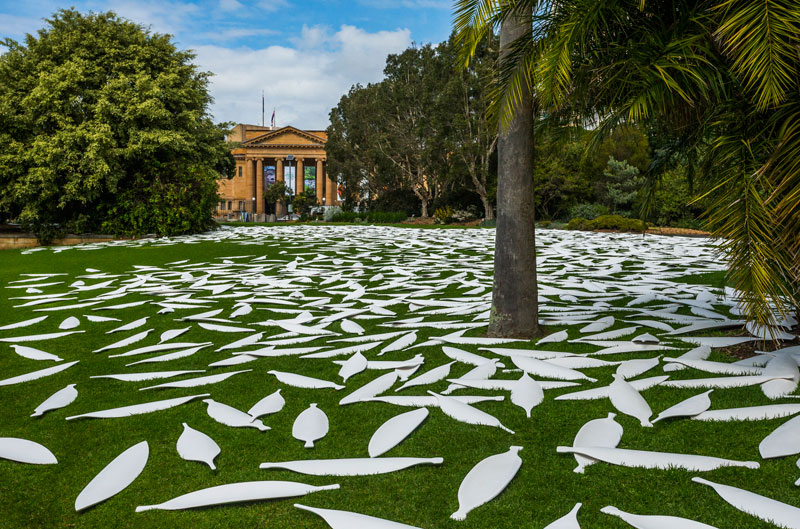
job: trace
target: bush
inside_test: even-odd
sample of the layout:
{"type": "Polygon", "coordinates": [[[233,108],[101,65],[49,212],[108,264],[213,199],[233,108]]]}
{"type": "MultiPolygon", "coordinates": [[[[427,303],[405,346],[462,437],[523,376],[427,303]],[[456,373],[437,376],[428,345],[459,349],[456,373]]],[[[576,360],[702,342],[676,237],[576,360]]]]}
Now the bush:
{"type": "Polygon", "coordinates": [[[399,223],[406,220],[407,216],[403,211],[388,212],[382,211],[371,211],[366,214],[365,221],[372,223],[399,223]]]}
{"type": "Polygon", "coordinates": [[[593,203],[581,203],[570,208],[570,218],[574,219],[576,218],[592,220],[600,216],[609,214],[609,209],[605,205],[593,203]]]}
{"type": "Polygon", "coordinates": [[[330,222],[333,222],[350,223],[362,220],[358,213],[350,211],[340,211],[333,214],[330,219],[330,222]]]}
{"type": "Polygon", "coordinates": [[[487,228],[496,228],[496,224],[497,224],[496,218],[494,219],[485,219],[480,223],[480,227],[487,228]]]}
{"type": "Polygon", "coordinates": [[[591,221],[585,218],[578,217],[570,220],[567,224],[567,230],[591,230],[591,221]]]}
{"type": "Polygon", "coordinates": [[[473,204],[465,209],[457,209],[453,210],[452,216],[452,220],[459,222],[466,222],[474,220],[480,217],[479,210],[473,204]]]}
{"type": "Polygon", "coordinates": [[[646,231],[647,227],[643,220],[626,218],[619,215],[604,215],[598,217],[591,222],[592,226],[592,229],[607,229],[624,231],[639,232],[646,231]]]}
{"type": "Polygon", "coordinates": [[[327,208],[324,212],[324,222],[332,222],[333,217],[343,212],[342,208],[338,206],[334,206],[327,208]]]}
{"type": "Polygon", "coordinates": [[[436,224],[445,224],[449,223],[452,219],[453,215],[453,211],[450,206],[446,206],[441,208],[436,209],[434,213],[434,220],[436,224]]]}

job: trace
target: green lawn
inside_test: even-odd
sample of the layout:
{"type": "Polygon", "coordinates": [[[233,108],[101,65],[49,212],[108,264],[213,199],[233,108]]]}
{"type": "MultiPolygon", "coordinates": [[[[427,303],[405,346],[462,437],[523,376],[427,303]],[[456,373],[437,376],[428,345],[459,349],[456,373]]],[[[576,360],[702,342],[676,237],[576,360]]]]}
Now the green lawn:
{"type": "MultiPolygon", "coordinates": [[[[388,418],[410,409],[382,403],[360,403],[340,408],[338,399],[381,374],[367,370],[348,380],[346,390],[305,390],[282,385],[266,371],[274,369],[337,381],[338,366],[327,360],[268,358],[215,372],[254,369],[218,384],[201,388],[136,391],[157,382],[130,383],[88,377],[101,374],[186,369],[208,369],[207,364],[229,356],[207,347],[189,358],[126,368],[125,364],[144,357],[111,359],[91,351],[146,328],[156,329],[148,339],[126,349],[157,343],[160,332],[189,325],[173,319],[208,309],[182,310],[160,316],[152,304],[116,311],[32,312],[38,307],[14,308],[25,289],[1,289],[0,326],[50,313],[48,320],[28,328],[0,332],[0,337],[53,332],[67,315],[77,315],[87,333],[27,344],[81,363],[50,378],[0,388],[0,436],[26,438],[47,446],[58,458],[58,465],[40,466],[0,461],[0,527],[151,528],[324,528],[326,523],[314,515],[294,508],[293,503],[359,512],[425,528],[540,529],[569,511],[577,501],[584,503],[579,518],[582,528],[622,529],[628,525],[599,511],[608,504],[633,513],[683,516],[723,528],[766,529],[773,526],[729,507],[711,489],[690,482],[691,472],[629,469],[598,463],[582,475],[573,473],[574,458],[555,453],[558,445],[570,445],[581,425],[614,411],[609,401],[553,401],[554,396],[574,389],[548,390],[529,420],[521,409],[507,401],[482,403],[477,407],[498,417],[515,435],[496,429],[459,423],[434,408],[419,430],[385,456],[444,457],[444,463],[373,477],[317,477],[257,468],[261,462],[317,458],[366,457],[370,435],[388,418]],[[341,490],[320,492],[301,498],[186,511],[134,513],[135,506],[159,503],[190,491],[221,484],[258,480],[289,480],[319,485],[341,483],[341,490]],[[157,413],[117,419],[64,421],[68,415],[199,393],[243,410],[280,387],[287,404],[281,413],[262,418],[272,431],[230,428],[209,418],[201,401],[157,413]],[[463,523],[448,518],[458,507],[456,493],[461,480],[476,463],[490,455],[506,451],[512,445],[523,446],[521,471],[499,498],[473,511],[463,523]],[[144,439],[150,444],[150,460],[140,477],[122,493],[79,515],[72,504],[83,487],[119,453],[144,439]],[[182,460],[174,449],[184,422],[212,437],[222,449],[215,472],[201,464],[182,460]],[[330,417],[330,433],[310,451],[291,436],[292,421],[313,401],[330,417]],[[80,397],[71,405],[36,419],[29,417],[34,408],[54,392],[76,382],[80,397]],[[148,315],[147,327],[107,336],[104,331],[148,315]],[[88,323],[83,313],[117,317],[122,322],[88,323]]],[[[129,279],[136,265],[164,266],[169,262],[218,263],[230,256],[251,256],[232,261],[245,264],[260,256],[289,263],[302,254],[307,261],[321,254],[329,275],[353,273],[352,258],[364,252],[359,242],[333,228],[308,227],[294,235],[285,227],[274,237],[164,246],[151,242],[86,251],[0,252],[0,288],[22,278],[21,274],[65,272],[64,284],[44,288],[45,293],[65,291],[88,267],[129,279]]],[[[617,415],[626,432],[619,447],[706,455],[761,462],[761,470],[730,468],[701,474],[708,479],[750,490],[798,506],[800,502],[796,458],[760,461],[757,444],[786,419],[746,423],[709,423],[675,419],[644,429],[631,417],[617,415]]],[[[467,279],[482,278],[464,263],[483,263],[490,273],[490,258],[481,246],[445,250],[447,232],[437,232],[433,249],[413,250],[403,246],[417,239],[414,230],[372,234],[375,258],[357,258],[365,268],[361,281],[380,271],[389,277],[392,266],[404,266],[431,287],[440,279],[467,271],[467,279]],[[435,274],[419,265],[425,254],[435,263],[454,259],[450,272],[435,274]]],[[[712,395],[714,409],[770,404],[758,387],[715,391],[712,395]]],[[[8,345],[0,343],[0,379],[53,365],[17,357],[8,345]]],[[[655,413],[701,391],[657,387],[643,392],[655,413]]],[[[420,352],[427,361],[417,374],[450,361],[438,345],[387,354],[380,359],[407,359],[420,352]]],[[[213,341],[217,347],[246,335],[209,332],[194,324],[178,341],[213,341]]],[[[391,331],[379,323],[416,316],[404,302],[390,306],[397,316],[383,319],[355,319],[369,334],[391,331]]],[[[310,298],[323,294],[320,275],[283,292],[286,299],[295,290],[310,298]]],[[[566,343],[535,346],[531,343],[513,346],[587,353],[598,347],[566,343]]],[[[293,316],[256,310],[235,320],[238,325],[293,316]]],[[[465,295],[463,286],[450,285],[427,298],[458,298],[465,295]]],[[[103,305],[158,298],[153,293],[136,292],[103,305]]],[[[583,370],[605,385],[611,382],[612,368],[583,370]]],[[[228,318],[234,306],[234,299],[216,298],[211,307],[225,309],[219,317],[228,318]]],[[[442,381],[430,387],[417,387],[400,394],[424,394],[426,389],[443,390],[449,383],[442,381]]],[[[452,332],[422,328],[417,341],[452,332]]],[[[708,376],[688,369],[671,375],[673,379],[708,376]]],[[[456,363],[450,377],[466,374],[473,366],[456,363]]],[[[253,327],[269,335],[283,332],[276,327],[253,327]]],[[[720,275],[708,272],[711,286],[720,287],[720,275]]],[[[450,315],[427,316],[425,321],[457,319],[450,315]]],[[[519,378],[519,374],[498,372],[495,378],[519,378]]],[[[386,294],[368,291],[364,298],[376,299],[386,294]]],[[[455,346],[488,356],[475,346],[455,346]]],[[[506,394],[468,390],[456,394],[506,394]]],[[[620,321],[622,313],[617,313],[616,329],[630,325],[620,321]]],[[[630,296],[611,302],[624,307],[630,296]]],[[[486,329],[476,329],[466,335],[481,336],[486,329]]],[[[86,300],[99,292],[89,292],[77,295],[86,300]]],[[[345,294],[336,294],[330,303],[339,303],[345,294]]],[[[459,241],[478,231],[462,231],[459,241]]],[[[614,360],[634,358],[638,355],[617,355],[614,360]]],[[[684,343],[675,356],[691,348],[684,343]]],[[[324,345],[322,338],[305,345],[324,345]]],[[[364,355],[375,359],[377,348],[364,355]]],[[[659,367],[644,376],[660,375],[659,367]]],[[[697,273],[685,282],[696,284],[697,273]]],[[[619,279],[628,273],[628,261],[619,279]]],[[[578,330],[568,327],[572,339],[578,330]]],[[[712,360],[725,360],[720,352],[712,360]]]]}

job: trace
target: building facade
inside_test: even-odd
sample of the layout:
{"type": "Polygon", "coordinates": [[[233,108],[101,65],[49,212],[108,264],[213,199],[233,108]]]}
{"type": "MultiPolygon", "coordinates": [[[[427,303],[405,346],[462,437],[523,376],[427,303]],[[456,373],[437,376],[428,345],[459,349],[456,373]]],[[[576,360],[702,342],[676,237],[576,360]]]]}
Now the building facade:
{"type": "Polygon", "coordinates": [[[279,218],[286,215],[286,206],[279,204],[277,211],[273,210],[273,204],[267,204],[263,196],[264,190],[274,182],[285,182],[293,195],[311,189],[315,191],[318,203],[322,205],[338,205],[338,190],[336,182],[327,176],[325,145],[327,137],[326,131],[305,131],[289,126],[277,128],[239,124],[227,138],[229,142],[236,142],[237,146],[231,151],[236,161],[234,178],[220,180],[219,185],[220,202],[217,212],[220,216],[239,218],[256,214],[256,220],[263,220],[267,213],[276,213],[279,218]]]}

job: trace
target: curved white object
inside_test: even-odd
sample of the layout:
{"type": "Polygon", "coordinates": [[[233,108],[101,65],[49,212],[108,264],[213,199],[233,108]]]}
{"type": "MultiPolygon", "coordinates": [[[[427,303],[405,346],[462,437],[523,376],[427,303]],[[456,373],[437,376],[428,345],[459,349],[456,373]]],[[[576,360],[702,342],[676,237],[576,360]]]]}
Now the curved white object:
{"type": "Polygon", "coordinates": [[[565,447],[561,446],[556,448],[558,453],[578,453],[585,456],[614,465],[638,468],[667,470],[673,468],[680,468],[691,471],[709,471],[724,467],[742,467],[752,469],[757,469],[761,466],[756,462],[745,462],[700,455],[667,453],[614,448],[590,447],[565,447]]]}
{"type": "MultiPolygon", "coordinates": [[[[126,367],[147,363],[157,363],[170,361],[191,356],[207,346],[198,346],[157,356],[126,364],[126,367]]],[[[209,367],[214,367],[214,365],[210,363],[209,367]]]]}
{"type": "Polygon", "coordinates": [[[55,355],[30,347],[13,344],[10,346],[14,349],[15,353],[22,357],[32,360],[43,361],[50,361],[61,362],[63,359],[55,355]]]}
{"type": "Polygon", "coordinates": [[[253,481],[228,484],[208,488],[188,493],[158,505],[138,506],[135,512],[142,512],[150,510],[179,510],[235,503],[296,497],[319,491],[339,489],[339,485],[315,486],[296,482],[278,481],[253,481]]]}
{"type": "Polygon", "coordinates": [[[46,464],[58,464],[57,459],[51,451],[42,445],[33,441],[18,438],[4,437],[0,437],[0,459],[4,459],[16,462],[41,465],[46,464]]]}
{"type": "Polygon", "coordinates": [[[155,329],[149,329],[139,333],[132,336],[119,341],[113,343],[109,345],[93,351],[95,353],[103,352],[103,351],[125,347],[131,344],[138,342],[147,337],[149,333],[155,329]]]}
{"type": "Polygon", "coordinates": [[[325,389],[327,388],[339,390],[344,389],[344,386],[329,381],[292,373],[271,370],[267,372],[273,375],[282,383],[295,387],[310,389],[325,389]]]}
{"type": "Polygon", "coordinates": [[[502,429],[514,435],[514,431],[507,428],[495,417],[472,406],[452,397],[445,396],[429,391],[427,392],[438,399],[439,406],[443,413],[456,420],[462,422],[469,424],[494,427],[502,429]]]}
{"type": "Polygon", "coordinates": [[[247,332],[252,333],[256,330],[249,328],[215,324],[202,322],[198,322],[198,325],[204,329],[216,332],[229,333],[242,333],[247,332]]]}
{"type": "Polygon", "coordinates": [[[399,444],[418,428],[427,417],[429,413],[425,407],[403,413],[391,418],[382,424],[375,432],[372,436],[369,442],[368,449],[369,456],[372,458],[380,456],[387,452],[399,444]]]}
{"type": "Polygon", "coordinates": [[[444,379],[449,375],[451,368],[455,361],[434,368],[410,380],[395,390],[397,392],[410,387],[432,384],[444,379]]]}
{"type": "Polygon", "coordinates": [[[710,409],[712,403],[709,396],[714,390],[712,389],[700,394],[696,395],[678,403],[663,411],[652,421],[654,423],[667,418],[682,417],[694,417],[710,409]]]}
{"type": "MultiPolygon", "coordinates": [[[[437,397],[428,395],[419,395],[415,396],[375,396],[368,401],[380,402],[407,407],[440,407],[440,403],[437,397]]],[[[473,404],[490,401],[502,401],[506,398],[502,396],[468,396],[460,395],[449,397],[455,400],[467,404],[473,404]]]]}
{"type": "MultiPolygon", "coordinates": [[[[448,379],[448,381],[458,389],[468,387],[473,389],[490,390],[502,390],[509,391],[513,390],[517,381],[506,379],[471,379],[461,378],[459,379],[448,379]]],[[[537,382],[543,390],[556,389],[579,386],[580,384],[575,382],[557,381],[545,381],[539,380],[537,382]]],[[[606,393],[601,399],[607,397],[606,393]]],[[[607,388],[597,388],[601,390],[607,388]]]]}
{"type": "Polygon", "coordinates": [[[308,507],[300,504],[293,505],[297,508],[311,512],[319,516],[333,529],[421,529],[417,527],[353,512],[337,510],[308,507]]]}
{"type": "MultiPolygon", "coordinates": [[[[616,414],[610,412],[606,418],[592,420],[583,425],[576,435],[573,442],[573,447],[592,446],[610,448],[616,448],[621,440],[624,431],[621,425],[615,421],[616,414]]],[[[585,473],[585,468],[597,462],[597,460],[590,458],[576,452],[574,455],[578,465],[573,471],[577,473],[585,473]]]]}
{"type": "Polygon", "coordinates": [[[543,360],[559,358],[566,358],[573,357],[574,353],[569,353],[554,351],[532,350],[528,349],[506,348],[483,347],[482,350],[486,350],[502,356],[518,356],[529,357],[543,360]]]}
{"type": "Polygon", "coordinates": [[[567,381],[586,380],[590,382],[596,382],[596,379],[587,376],[579,371],[552,364],[544,360],[540,360],[533,358],[518,356],[510,356],[512,362],[520,369],[531,375],[567,381]]]}
{"type": "Polygon", "coordinates": [[[549,343],[557,343],[562,342],[568,339],[568,334],[566,330],[563,330],[549,335],[537,341],[537,345],[549,343]]]}
{"type": "Polygon", "coordinates": [[[154,352],[158,352],[168,350],[179,349],[211,345],[213,342],[206,342],[200,343],[188,342],[176,343],[161,343],[156,345],[140,347],[127,352],[114,355],[109,355],[110,358],[133,356],[154,352]]]}
{"type": "Polygon", "coordinates": [[[47,340],[54,339],[78,333],[83,333],[87,332],[82,330],[80,331],[67,331],[35,335],[31,335],[12,337],[0,338],[0,342],[14,343],[47,340]]]}
{"type": "Polygon", "coordinates": [[[362,335],[366,332],[364,328],[358,324],[348,319],[343,319],[340,324],[342,329],[344,333],[362,335]]]}
{"type": "Polygon", "coordinates": [[[417,339],[416,331],[412,331],[399,338],[393,342],[381,349],[379,356],[385,354],[385,353],[404,349],[415,343],[417,339]]]}
{"type": "Polygon", "coordinates": [[[577,514],[583,504],[577,503],[569,513],[555,521],[547,525],[544,529],[581,529],[577,519],[577,514]]]}
{"type": "Polygon", "coordinates": [[[639,420],[642,426],[649,427],[653,426],[649,420],[652,415],[652,411],[649,405],[639,392],[619,375],[615,374],[614,381],[609,387],[609,397],[612,404],[617,410],[624,414],[635,418],[639,420]]]}
{"type": "Polygon", "coordinates": [[[77,317],[71,316],[61,322],[58,328],[62,330],[67,330],[75,328],[80,325],[80,321],[77,317]]]}
{"type": "Polygon", "coordinates": [[[712,482],[695,476],[693,482],[709,486],[715,490],[720,497],[735,508],[760,519],[788,529],[800,529],[800,508],[796,507],[738,488],[712,482]]]}
{"type": "MultiPolygon", "coordinates": [[[[445,355],[456,361],[476,366],[480,366],[488,362],[492,361],[492,359],[453,347],[447,346],[443,346],[442,349],[445,355]]],[[[498,367],[504,367],[503,365],[498,363],[498,367]]]]}
{"type": "Polygon", "coordinates": [[[237,409],[222,403],[209,399],[202,400],[207,404],[207,414],[213,419],[222,424],[232,427],[251,427],[263,432],[271,429],[264,425],[263,422],[237,409]]]}
{"type": "Polygon", "coordinates": [[[77,398],[78,394],[77,390],[75,388],[76,384],[70,384],[52,395],[38,406],[35,409],[31,417],[38,417],[49,411],[63,408],[69,405],[77,398]]]}
{"type": "Polygon", "coordinates": [[[800,381],[800,372],[797,361],[789,354],[783,354],[769,360],[763,371],[763,375],[768,376],[775,376],[786,377],[768,381],[762,384],[762,392],[769,398],[774,400],[788,395],[794,392],[797,388],[800,381]]]}
{"type": "Polygon", "coordinates": [[[649,333],[644,333],[635,337],[631,341],[635,343],[650,344],[657,344],[661,341],[656,337],[649,333]]]}
{"type": "Polygon", "coordinates": [[[351,377],[367,369],[368,363],[367,359],[360,352],[356,352],[347,360],[343,363],[338,373],[338,374],[343,380],[345,382],[351,377]]]}
{"type": "Polygon", "coordinates": [[[624,361],[619,364],[617,368],[616,373],[626,379],[630,379],[640,375],[659,365],[660,361],[660,357],[653,358],[637,359],[624,361]]]}
{"type": "Polygon", "coordinates": [[[757,385],[775,379],[775,377],[752,375],[746,375],[744,376],[714,377],[699,379],[673,380],[664,382],[664,387],[679,388],[711,388],[724,389],[757,385]]]}
{"type": "Polygon", "coordinates": [[[451,519],[458,520],[465,520],[468,513],[474,509],[496,498],[508,485],[518,472],[523,462],[517,453],[523,448],[519,446],[511,446],[507,452],[490,456],[476,464],[463,479],[458,491],[459,509],[451,515],[451,519]]]}
{"type": "Polygon", "coordinates": [[[148,387],[140,388],[140,391],[152,389],[181,388],[188,388],[197,387],[210,384],[214,384],[225,380],[235,375],[252,371],[252,369],[246,369],[248,370],[243,370],[188,379],[174,382],[170,382],[148,387]]]}
{"type": "Polygon", "coordinates": [[[606,316],[608,317],[603,317],[597,320],[592,323],[581,328],[580,331],[582,334],[591,333],[597,333],[601,332],[610,327],[615,323],[615,318],[612,316],[606,316]]]}
{"type": "Polygon", "coordinates": [[[216,470],[214,460],[220,452],[220,448],[214,440],[206,434],[192,428],[187,423],[183,423],[184,429],[176,444],[176,448],[181,458],[188,461],[195,461],[207,464],[212,470],[216,470]]]}
{"type": "Polygon", "coordinates": [[[282,389],[278,389],[273,393],[263,398],[250,408],[247,413],[251,416],[253,421],[265,415],[276,413],[282,410],[285,404],[285,400],[280,393],[282,389]]]}
{"type": "Polygon", "coordinates": [[[220,347],[215,351],[220,351],[248,346],[260,341],[263,338],[264,332],[259,332],[240,339],[220,347]]]}
{"type": "Polygon", "coordinates": [[[0,381],[0,386],[12,385],[31,381],[46,377],[63,371],[77,364],[80,361],[75,361],[58,365],[48,368],[28,373],[0,381]]]}
{"type": "Polygon", "coordinates": [[[361,476],[382,474],[394,472],[415,466],[425,464],[440,465],[444,459],[440,457],[430,458],[416,458],[404,457],[390,458],[364,458],[308,460],[264,463],[260,465],[260,469],[282,469],[308,475],[327,476],[361,476]]]}
{"type": "Polygon", "coordinates": [[[187,403],[198,398],[209,396],[209,394],[201,394],[190,396],[163,400],[99,411],[87,413],[66,418],[66,420],[71,420],[81,418],[118,418],[144,414],[167,409],[187,403]]]}
{"type": "Polygon", "coordinates": [[[800,413],[800,404],[774,404],[776,405],[753,406],[749,407],[711,410],[702,413],[692,417],[692,420],[709,421],[752,421],[767,420],[785,417],[800,413]]]}
{"type": "Polygon", "coordinates": [[[395,372],[390,372],[378,377],[344,397],[339,402],[340,406],[369,400],[377,395],[386,391],[397,382],[399,375],[395,372]]]}
{"type": "Polygon", "coordinates": [[[716,527],[703,523],[681,517],[650,515],[638,515],[625,512],[618,509],[612,506],[608,506],[601,509],[603,513],[619,517],[629,525],[638,529],[717,529],[716,527]]]}
{"type": "Polygon", "coordinates": [[[301,358],[331,358],[339,356],[351,355],[358,352],[362,353],[370,350],[384,343],[379,341],[377,342],[369,342],[347,347],[318,352],[302,355],[301,358]]]}
{"type": "Polygon", "coordinates": [[[101,470],[81,492],[75,500],[75,511],[81,511],[105,501],[125,489],[141,474],[149,458],[149,447],[147,441],[142,441],[123,452],[101,470]]]}
{"type": "Polygon", "coordinates": [[[795,417],[780,426],[765,438],[762,441],[759,446],[759,451],[762,458],[766,459],[783,457],[800,454],[800,417],[795,417]]]}
{"type": "Polygon", "coordinates": [[[329,432],[329,421],[327,416],[322,410],[318,408],[316,403],[311,403],[309,407],[298,415],[293,424],[292,430],[292,434],[294,438],[305,442],[305,448],[314,448],[314,442],[324,437],[329,432]]]}
{"type": "Polygon", "coordinates": [[[205,372],[203,370],[186,370],[182,371],[168,371],[156,372],[134,373],[99,375],[90,376],[91,379],[111,379],[128,382],[136,382],[169,378],[189,374],[205,372]]]}
{"type": "Polygon", "coordinates": [[[135,329],[144,325],[145,325],[149,317],[144,317],[127,324],[121,326],[111,330],[107,331],[106,334],[111,334],[113,333],[126,331],[135,329]]]}
{"type": "MultiPolygon", "coordinates": [[[[712,349],[708,346],[699,346],[676,358],[683,360],[705,360],[710,356],[712,349]]],[[[671,372],[686,369],[685,365],[677,363],[667,363],[663,368],[665,372],[671,372]]]]}
{"type": "Polygon", "coordinates": [[[714,374],[731,375],[762,375],[764,370],[763,368],[748,366],[742,366],[731,363],[709,361],[702,359],[693,359],[673,358],[667,357],[663,360],[667,362],[679,364],[683,366],[714,374]]]}
{"type": "Polygon", "coordinates": [[[510,401],[514,404],[520,407],[525,411],[527,418],[531,418],[531,410],[535,407],[542,403],[544,399],[544,395],[542,387],[537,381],[529,377],[527,373],[523,373],[522,377],[513,383],[510,396],[510,401]]]}
{"type": "Polygon", "coordinates": [[[187,328],[173,329],[162,332],[159,339],[160,343],[166,342],[179,336],[183,334],[191,329],[191,327],[185,327],[187,328]]]}
{"type": "Polygon", "coordinates": [[[50,316],[45,315],[27,320],[2,326],[0,326],[0,331],[11,330],[11,329],[27,327],[28,326],[33,325],[42,321],[43,321],[50,316]]]}

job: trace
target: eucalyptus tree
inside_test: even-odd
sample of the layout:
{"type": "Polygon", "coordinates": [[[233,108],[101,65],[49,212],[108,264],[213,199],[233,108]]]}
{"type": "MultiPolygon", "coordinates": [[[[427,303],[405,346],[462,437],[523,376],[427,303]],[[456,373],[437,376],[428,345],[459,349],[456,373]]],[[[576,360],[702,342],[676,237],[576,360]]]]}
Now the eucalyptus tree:
{"type": "Polygon", "coordinates": [[[498,75],[492,112],[504,122],[528,110],[519,104],[521,94],[532,86],[552,125],[591,124],[598,140],[620,125],[638,123],[666,131],[678,140],[673,143],[684,156],[696,161],[696,182],[707,207],[705,218],[729,260],[728,281],[737,290],[742,310],[749,320],[765,326],[779,321],[800,304],[800,53],[800,10],[794,0],[458,0],[456,27],[466,57],[474,51],[481,39],[524,7],[533,13],[528,21],[534,32],[516,40],[511,56],[498,75]]]}

